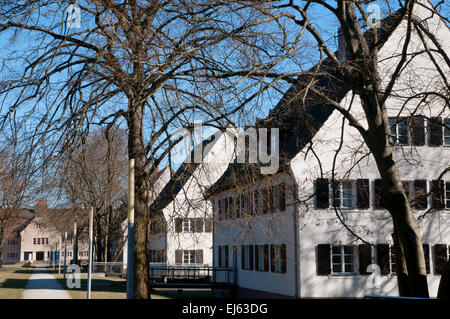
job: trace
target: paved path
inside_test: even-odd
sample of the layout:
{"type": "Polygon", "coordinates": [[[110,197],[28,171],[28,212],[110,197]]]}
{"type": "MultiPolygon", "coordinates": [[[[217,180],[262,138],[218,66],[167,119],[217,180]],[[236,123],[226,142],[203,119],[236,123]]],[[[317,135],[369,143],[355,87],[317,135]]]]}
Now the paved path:
{"type": "Polygon", "coordinates": [[[38,268],[37,266],[33,273],[29,279],[23,293],[23,299],[72,299],[68,293],[53,275],[52,275],[44,268],[38,268]]]}

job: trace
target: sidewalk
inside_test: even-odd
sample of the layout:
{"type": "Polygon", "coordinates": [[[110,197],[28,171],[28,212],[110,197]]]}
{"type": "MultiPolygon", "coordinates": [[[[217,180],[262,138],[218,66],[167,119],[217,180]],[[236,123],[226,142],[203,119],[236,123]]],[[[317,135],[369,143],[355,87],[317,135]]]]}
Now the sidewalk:
{"type": "Polygon", "coordinates": [[[68,293],[61,284],[57,281],[55,277],[49,273],[46,268],[36,268],[31,276],[28,281],[23,294],[23,299],[72,299],[68,293]]]}

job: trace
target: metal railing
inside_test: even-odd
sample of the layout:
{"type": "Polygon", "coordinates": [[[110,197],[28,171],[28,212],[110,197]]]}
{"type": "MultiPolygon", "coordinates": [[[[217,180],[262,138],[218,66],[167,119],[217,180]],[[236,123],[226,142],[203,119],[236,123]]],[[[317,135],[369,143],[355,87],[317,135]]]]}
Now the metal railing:
{"type": "Polygon", "coordinates": [[[187,283],[222,284],[231,285],[235,284],[235,268],[215,267],[204,265],[177,265],[155,264],[150,264],[150,277],[151,281],[161,283],[181,283],[179,282],[187,283]]]}
{"type": "Polygon", "coordinates": [[[95,273],[105,273],[106,276],[111,276],[115,275],[119,276],[124,274],[124,267],[123,262],[93,262],[92,265],[92,272],[95,273]]]}

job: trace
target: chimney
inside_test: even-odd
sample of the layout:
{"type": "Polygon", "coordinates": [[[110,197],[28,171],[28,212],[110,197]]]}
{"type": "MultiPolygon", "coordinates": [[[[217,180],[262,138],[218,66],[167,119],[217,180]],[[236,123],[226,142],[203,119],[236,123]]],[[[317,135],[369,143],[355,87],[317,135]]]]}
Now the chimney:
{"type": "Polygon", "coordinates": [[[41,213],[46,211],[47,209],[47,200],[36,200],[35,203],[35,213],[41,213]]]}

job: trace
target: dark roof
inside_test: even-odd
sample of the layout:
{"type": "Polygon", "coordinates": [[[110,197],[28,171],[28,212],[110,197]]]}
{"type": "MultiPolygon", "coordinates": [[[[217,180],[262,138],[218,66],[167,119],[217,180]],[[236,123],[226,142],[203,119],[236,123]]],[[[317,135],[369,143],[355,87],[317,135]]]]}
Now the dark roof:
{"type": "MultiPolygon", "coordinates": [[[[334,108],[325,102],[323,98],[310,91],[306,86],[311,82],[316,90],[334,101],[339,103],[347,94],[350,90],[350,86],[340,80],[333,62],[328,58],[299,76],[296,83],[289,88],[275,107],[269,113],[266,119],[257,121],[255,127],[279,128],[279,134],[279,173],[286,170],[291,159],[297,155],[313,138],[333,112],[334,108]]],[[[207,196],[240,185],[250,185],[253,181],[269,176],[260,174],[260,164],[237,163],[235,159],[228,167],[224,174],[207,190],[207,196]]],[[[390,32],[399,23],[397,18],[402,14],[403,10],[401,9],[381,21],[382,28],[378,29],[379,39],[390,32]]],[[[365,36],[371,44],[372,32],[366,32],[365,36]]],[[[386,37],[382,45],[387,41],[386,37]]],[[[334,52],[337,57],[338,52],[334,52]]]]}
{"type": "Polygon", "coordinates": [[[196,170],[200,164],[194,162],[194,158],[195,150],[203,151],[203,154],[206,155],[204,151],[207,146],[210,151],[215,144],[223,133],[220,131],[215,132],[209,139],[203,140],[202,143],[198,144],[191,153],[191,163],[183,162],[176,172],[172,175],[170,179],[155,199],[151,204],[149,210],[151,214],[155,214],[160,213],[166,206],[170,204],[190,178],[196,170]]]}
{"type": "MultiPolygon", "coordinates": [[[[279,129],[279,169],[277,173],[285,170],[290,160],[308,144],[332,113],[333,107],[323,102],[323,99],[309,92],[303,100],[305,84],[313,80],[313,87],[335,101],[340,102],[348,92],[349,88],[343,83],[336,79],[334,70],[329,60],[324,60],[318,69],[319,75],[312,76],[317,66],[313,67],[298,78],[298,82],[290,87],[281,99],[274,109],[272,109],[266,119],[258,121],[255,126],[257,128],[263,127],[279,129]]],[[[230,163],[226,171],[216,183],[208,190],[208,194],[214,193],[234,186],[235,185],[248,184],[267,175],[260,174],[260,164],[238,163],[235,158],[234,162],[230,163]]]]}

